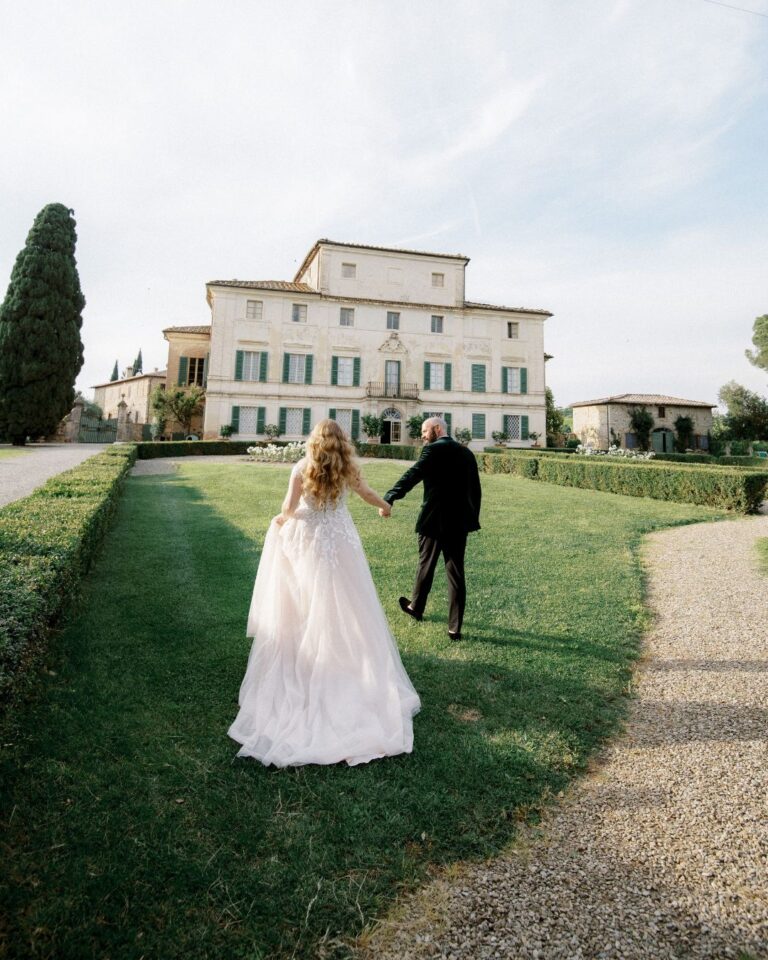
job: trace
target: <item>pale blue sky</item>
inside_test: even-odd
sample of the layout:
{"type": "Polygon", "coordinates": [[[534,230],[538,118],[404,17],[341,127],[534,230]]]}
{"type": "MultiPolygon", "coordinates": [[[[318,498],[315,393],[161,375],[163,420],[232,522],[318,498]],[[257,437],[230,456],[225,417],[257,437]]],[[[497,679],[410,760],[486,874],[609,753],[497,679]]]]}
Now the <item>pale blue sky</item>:
{"type": "Polygon", "coordinates": [[[732,379],[767,394],[768,376],[745,361],[753,319],[768,309],[768,0],[743,0],[760,17],[701,0],[487,0],[383,0],[268,2],[237,0],[113,0],[7,3],[0,42],[1,193],[0,285],[3,289],[36,212],[49,201],[74,207],[79,231],[78,261],[85,298],[83,389],[108,377],[116,356],[123,367],[142,346],[146,369],[166,363],[162,326],[209,322],[204,281],[219,278],[288,279],[317,237],[467,254],[467,298],[547,309],[548,382],[560,404],[621,392],[659,392],[714,402],[720,385],[732,379]]]}

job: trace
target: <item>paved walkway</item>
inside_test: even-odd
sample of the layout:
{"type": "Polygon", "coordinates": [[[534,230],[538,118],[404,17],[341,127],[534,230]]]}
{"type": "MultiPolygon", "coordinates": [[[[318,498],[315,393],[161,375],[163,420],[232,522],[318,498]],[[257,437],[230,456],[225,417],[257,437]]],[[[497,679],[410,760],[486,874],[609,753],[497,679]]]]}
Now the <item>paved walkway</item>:
{"type": "Polygon", "coordinates": [[[52,476],[78,465],[85,460],[105,450],[108,444],[42,444],[34,443],[17,449],[7,444],[0,445],[0,507],[30,494],[52,476]]]}
{"type": "Polygon", "coordinates": [[[361,946],[360,957],[393,960],[440,957],[455,960],[669,960],[687,958],[758,960],[768,957],[768,578],[759,571],[755,540],[768,536],[768,516],[677,528],[652,535],[644,550],[654,619],[625,731],[594,765],[593,772],[572,785],[565,798],[514,842],[505,855],[489,862],[455,867],[394,910],[361,946]]]}

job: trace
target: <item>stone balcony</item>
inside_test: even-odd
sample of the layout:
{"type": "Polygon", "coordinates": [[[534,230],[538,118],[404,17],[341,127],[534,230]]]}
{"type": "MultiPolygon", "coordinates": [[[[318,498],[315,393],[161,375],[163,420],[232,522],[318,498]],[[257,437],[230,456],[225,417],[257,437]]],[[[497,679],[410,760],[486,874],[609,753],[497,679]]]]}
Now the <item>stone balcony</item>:
{"type": "Polygon", "coordinates": [[[419,391],[418,384],[412,383],[393,383],[377,381],[369,381],[366,386],[366,396],[369,398],[387,398],[409,400],[419,400],[419,391]]]}

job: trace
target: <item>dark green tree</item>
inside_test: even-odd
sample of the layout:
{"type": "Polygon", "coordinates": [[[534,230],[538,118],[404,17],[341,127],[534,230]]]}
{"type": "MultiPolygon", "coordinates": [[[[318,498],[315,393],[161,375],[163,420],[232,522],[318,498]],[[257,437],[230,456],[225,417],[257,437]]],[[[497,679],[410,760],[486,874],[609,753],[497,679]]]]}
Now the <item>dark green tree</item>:
{"type": "Polygon", "coordinates": [[[750,350],[745,351],[747,357],[752,364],[768,371],[768,314],[757,317],[754,322],[752,341],[755,348],[754,352],[750,350]]]}
{"type": "Polygon", "coordinates": [[[143,365],[142,352],[140,347],[137,357],[134,362],[133,371],[134,375],[138,374],[143,373],[143,365]]]}
{"type": "Polygon", "coordinates": [[[734,381],[730,381],[722,387],[718,395],[719,403],[728,409],[724,418],[728,439],[754,441],[768,438],[768,400],[751,391],[734,381]]]}
{"type": "Polygon", "coordinates": [[[648,451],[650,444],[650,434],[654,424],[654,420],[652,415],[644,406],[632,408],[628,411],[629,415],[630,425],[636,436],[638,445],[642,451],[648,451]]]}
{"type": "Polygon", "coordinates": [[[565,423],[564,415],[560,409],[556,407],[553,392],[548,386],[545,393],[546,399],[546,445],[551,447],[558,446],[562,441],[563,428],[565,423]]]}
{"type": "Polygon", "coordinates": [[[688,449],[693,447],[694,437],[694,425],[692,417],[680,415],[676,418],[674,422],[676,436],[675,441],[678,452],[684,452],[688,449]]]}
{"type": "Polygon", "coordinates": [[[119,377],[118,368],[118,362],[116,359],[112,373],[110,377],[110,382],[117,381],[119,377]]]}
{"type": "Polygon", "coordinates": [[[74,384],[84,360],[80,333],[85,300],[81,291],[75,256],[76,235],[73,211],[60,204],[49,204],[40,211],[15,262],[5,300],[0,308],[0,436],[5,435],[16,445],[24,445],[27,436],[37,437],[51,433],[73,405],[75,394],[74,384]]]}

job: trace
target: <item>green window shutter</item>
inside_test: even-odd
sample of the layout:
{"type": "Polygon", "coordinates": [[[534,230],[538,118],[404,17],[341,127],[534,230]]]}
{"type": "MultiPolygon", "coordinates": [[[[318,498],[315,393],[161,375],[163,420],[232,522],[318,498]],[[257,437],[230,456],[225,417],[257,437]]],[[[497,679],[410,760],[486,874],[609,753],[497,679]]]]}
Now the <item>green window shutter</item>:
{"type": "Polygon", "coordinates": [[[447,425],[448,431],[448,436],[452,435],[452,413],[444,413],[443,416],[447,425]]]}
{"type": "Polygon", "coordinates": [[[506,394],[508,391],[508,369],[506,366],[502,366],[501,371],[501,392],[506,394]]]}
{"type": "Polygon", "coordinates": [[[355,357],[353,360],[353,386],[360,387],[361,361],[360,357],[355,357]]]}
{"type": "Polygon", "coordinates": [[[485,416],[484,414],[472,414],[472,435],[473,439],[484,439],[486,435],[485,416]]]}
{"type": "Polygon", "coordinates": [[[279,410],[279,419],[278,426],[279,432],[281,436],[285,433],[286,429],[287,417],[287,409],[282,406],[279,410]]]}
{"type": "Polygon", "coordinates": [[[520,393],[525,395],[528,391],[527,390],[527,368],[520,368],[520,393]]]}
{"type": "Polygon", "coordinates": [[[233,406],[231,412],[231,425],[233,433],[239,433],[239,428],[240,406],[233,406]]]}
{"type": "Polygon", "coordinates": [[[282,382],[287,383],[289,378],[290,354],[286,353],[283,356],[283,361],[282,382]]]}
{"type": "Polygon", "coordinates": [[[429,362],[424,361],[424,389],[429,391],[430,387],[430,366],[429,362]]]}
{"type": "Polygon", "coordinates": [[[529,440],[529,416],[524,414],[521,418],[521,440],[529,440]]]}
{"type": "Polygon", "coordinates": [[[334,420],[336,420],[336,408],[330,408],[329,411],[329,419],[334,420]]]}
{"type": "Polygon", "coordinates": [[[260,361],[259,380],[266,383],[268,374],[268,354],[266,351],[262,351],[260,355],[260,361]]]}
{"type": "Polygon", "coordinates": [[[449,392],[452,388],[452,363],[444,363],[444,389],[449,392]]]}
{"type": "Polygon", "coordinates": [[[352,411],[351,432],[351,437],[354,441],[359,438],[360,430],[360,411],[356,409],[352,411]]]}
{"type": "Polygon", "coordinates": [[[486,366],[483,364],[472,364],[471,388],[473,392],[485,392],[486,388],[486,366]]]}
{"type": "Polygon", "coordinates": [[[243,377],[243,370],[244,352],[238,349],[236,352],[234,380],[238,381],[242,381],[243,377]]]}
{"type": "Polygon", "coordinates": [[[305,436],[310,433],[311,425],[311,408],[304,408],[303,413],[302,428],[302,432],[305,436]]]}
{"type": "Polygon", "coordinates": [[[179,368],[177,386],[187,386],[188,368],[188,357],[179,357],[179,368]]]}
{"type": "Polygon", "coordinates": [[[207,353],[204,360],[203,369],[203,387],[207,389],[207,382],[210,353],[207,353]]]}
{"type": "Polygon", "coordinates": [[[312,384],[313,380],[313,355],[307,355],[305,362],[305,384],[312,384]]]}
{"type": "Polygon", "coordinates": [[[331,371],[331,385],[338,386],[338,356],[332,356],[331,371]]]}
{"type": "Polygon", "coordinates": [[[257,433],[263,434],[265,430],[265,407],[261,406],[257,408],[257,433]]]}

